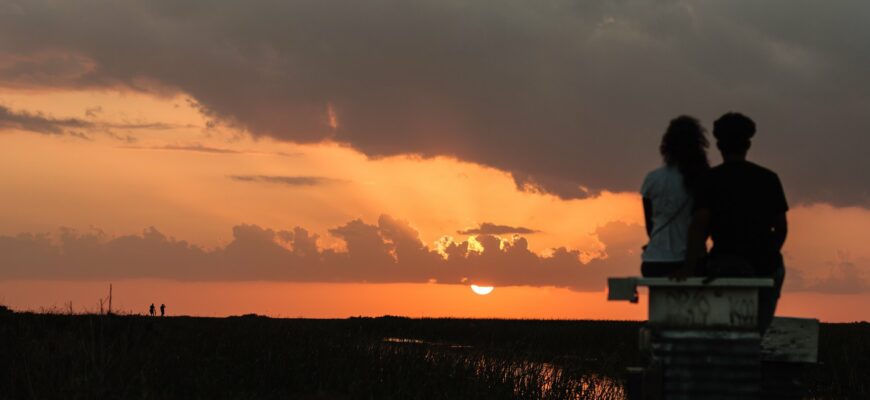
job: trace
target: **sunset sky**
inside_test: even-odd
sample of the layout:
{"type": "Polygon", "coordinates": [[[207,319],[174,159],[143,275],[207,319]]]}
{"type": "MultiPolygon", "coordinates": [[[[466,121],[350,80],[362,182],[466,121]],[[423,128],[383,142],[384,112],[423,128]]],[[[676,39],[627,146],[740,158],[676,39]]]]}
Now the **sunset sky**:
{"type": "MultiPolygon", "coordinates": [[[[640,247],[646,242],[639,188],[645,173],[661,164],[657,146],[669,119],[681,114],[697,116],[708,128],[721,113],[738,110],[754,118],[759,128],[748,158],[779,173],[789,201],[790,234],[784,249],[787,273],[779,314],[835,321],[870,320],[870,113],[870,24],[870,2],[718,1],[515,1],[511,0],[195,1],[0,0],[0,303],[18,309],[66,308],[69,301],[77,311],[96,311],[112,282],[116,309],[140,313],[151,303],[166,303],[169,314],[222,315],[253,313],[290,317],[337,317],[383,315],[525,318],[644,319],[645,305],[605,302],[605,277],[639,275],[640,247]],[[469,285],[496,286],[492,293],[481,297],[469,285]]],[[[713,148],[711,162],[722,160],[713,148]]]]}

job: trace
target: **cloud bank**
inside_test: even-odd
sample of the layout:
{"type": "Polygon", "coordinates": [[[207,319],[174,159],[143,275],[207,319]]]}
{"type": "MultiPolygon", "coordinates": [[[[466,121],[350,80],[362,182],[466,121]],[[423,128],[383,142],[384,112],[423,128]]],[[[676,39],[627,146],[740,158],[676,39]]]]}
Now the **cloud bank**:
{"type": "MultiPolygon", "coordinates": [[[[609,276],[638,276],[640,247],[645,241],[645,233],[640,226],[614,222],[599,227],[594,233],[604,246],[602,254],[584,262],[580,251],[561,247],[552,249],[545,255],[529,251],[527,238],[517,235],[507,240],[491,234],[481,234],[467,240],[457,241],[446,237],[431,247],[422,242],[417,231],[405,221],[382,214],[375,225],[356,219],[329,230],[329,234],[341,240],[346,247],[341,250],[320,248],[318,236],[299,226],[291,230],[276,230],[253,225],[237,225],[232,230],[233,238],[227,245],[209,249],[167,236],[152,226],[140,234],[109,236],[99,231],[82,232],[63,228],[55,234],[36,234],[24,233],[14,236],[0,236],[0,279],[118,279],[151,278],[185,281],[258,281],[312,282],[480,284],[502,286],[543,286],[564,287],[579,291],[602,291],[609,276]]],[[[866,258],[853,259],[842,254],[819,271],[813,266],[788,264],[786,290],[828,293],[860,293],[870,291],[870,264],[866,258]],[[807,277],[807,272],[814,272],[813,278],[807,277]]]]}
{"type": "Polygon", "coordinates": [[[0,86],[32,88],[85,88],[118,87],[156,92],[182,91],[194,97],[205,113],[258,135],[300,143],[337,141],[374,157],[399,154],[446,155],[511,172],[519,189],[552,193],[565,198],[585,197],[604,191],[635,191],[645,170],[659,163],[656,146],[669,118],[688,112],[708,122],[727,110],[740,110],[756,118],[759,129],[753,156],[780,172],[792,201],[870,206],[870,159],[864,155],[870,146],[870,78],[870,48],[859,39],[869,34],[870,3],[859,0],[821,3],[775,0],[762,4],[752,1],[617,1],[423,0],[419,1],[373,0],[351,2],[262,0],[241,2],[224,0],[122,2],[41,0],[7,0],[0,4],[0,86]]]}
{"type": "Polygon", "coordinates": [[[606,257],[583,263],[577,250],[556,247],[548,257],[529,251],[527,239],[520,237],[504,240],[492,235],[477,235],[473,245],[468,241],[441,240],[437,250],[421,242],[417,231],[406,222],[383,214],[374,225],[355,219],[328,232],[345,243],[346,250],[321,249],[317,244],[317,236],[300,227],[289,230],[275,230],[253,225],[238,225],[233,228],[233,239],[225,246],[209,249],[169,237],[152,227],[139,234],[110,237],[99,231],[84,232],[62,229],[56,234],[20,234],[16,236],[0,236],[0,254],[4,254],[0,279],[101,279],[156,278],[189,281],[244,281],[259,280],[305,282],[402,282],[460,284],[471,282],[501,286],[558,286],[583,291],[598,291],[604,288],[606,276],[636,274],[636,251],[643,234],[641,227],[615,222],[600,227],[595,233],[606,245],[606,257]]]}

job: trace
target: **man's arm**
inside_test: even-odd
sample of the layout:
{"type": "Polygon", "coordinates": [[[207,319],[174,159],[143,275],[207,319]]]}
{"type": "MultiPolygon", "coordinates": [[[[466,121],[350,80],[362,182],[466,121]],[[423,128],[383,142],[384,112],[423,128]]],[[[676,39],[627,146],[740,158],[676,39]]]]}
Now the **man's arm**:
{"type": "Polygon", "coordinates": [[[689,227],[687,245],[687,253],[685,262],[683,268],[673,275],[677,279],[693,275],[698,269],[698,264],[700,260],[706,253],[706,242],[709,234],[710,212],[709,208],[699,208],[693,213],[691,222],[689,227]]]}
{"type": "Polygon", "coordinates": [[[651,234],[653,229],[653,208],[651,199],[647,198],[648,197],[643,197],[643,205],[645,225],[646,230],[648,237],[652,235],[651,234]]]}
{"type": "Polygon", "coordinates": [[[782,212],[775,217],[773,223],[772,229],[773,241],[773,246],[780,251],[785,242],[787,236],[788,230],[788,226],[787,222],[786,213],[782,212]]]}
{"type": "Polygon", "coordinates": [[[778,251],[781,249],[786,239],[788,230],[787,223],[786,213],[789,209],[782,184],[778,177],[774,174],[774,179],[771,186],[773,189],[771,197],[773,217],[771,229],[772,237],[772,246],[778,251]]]}

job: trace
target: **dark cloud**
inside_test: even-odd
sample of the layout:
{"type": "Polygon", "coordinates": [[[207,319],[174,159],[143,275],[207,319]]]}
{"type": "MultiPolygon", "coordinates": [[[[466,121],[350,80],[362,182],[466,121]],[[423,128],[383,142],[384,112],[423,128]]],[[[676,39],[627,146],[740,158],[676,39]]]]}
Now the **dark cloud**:
{"type": "Polygon", "coordinates": [[[210,153],[229,154],[237,154],[242,153],[235,150],[205,146],[201,144],[194,144],[192,145],[167,145],[159,147],[159,149],[168,150],[172,150],[189,151],[210,153]]]}
{"type": "Polygon", "coordinates": [[[538,230],[522,227],[516,227],[504,225],[501,225],[485,222],[478,227],[461,230],[457,231],[458,234],[469,235],[479,235],[483,234],[494,235],[521,234],[529,234],[538,233],[538,230]]]}
{"type": "Polygon", "coordinates": [[[657,143],[670,118],[687,112],[709,122],[727,110],[743,111],[756,119],[759,130],[751,156],[779,172],[794,203],[822,201],[840,205],[870,206],[870,159],[865,154],[870,145],[870,82],[865,75],[870,63],[870,48],[859,39],[869,35],[870,3],[856,0],[836,2],[750,1],[545,1],[499,0],[422,1],[378,0],[337,4],[319,1],[236,1],[222,0],[125,2],[38,0],[7,0],[0,18],[0,85],[23,87],[118,87],[164,92],[176,90],[190,94],[209,117],[248,130],[251,134],[302,143],[329,141],[344,142],[372,157],[400,154],[445,155],[511,171],[519,188],[574,198],[610,191],[635,191],[646,170],[658,164],[657,143]]]}
{"type": "Polygon", "coordinates": [[[258,182],[294,186],[314,186],[332,183],[346,182],[343,180],[333,178],[314,176],[281,176],[259,175],[231,175],[227,178],[237,181],[246,182],[258,182]]]}
{"type": "Polygon", "coordinates": [[[50,135],[79,134],[80,129],[81,130],[94,128],[94,124],[88,121],[75,118],[55,118],[39,113],[17,112],[13,111],[6,107],[0,105],[0,130],[21,130],[50,135]]]}
{"type": "Polygon", "coordinates": [[[245,152],[229,149],[206,146],[197,143],[197,144],[180,145],[176,144],[170,144],[159,146],[142,147],[140,146],[126,146],[122,148],[142,150],[164,150],[187,151],[208,153],[221,154],[242,154],[245,152]]]}
{"type": "Polygon", "coordinates": [[[0,253],[4,254],[0,279],[89,279],[158,278],[191,281],[260,280],[311,282],[404,282],[458,284],[468,282],[506,286],[524,285],[569,287],[575,290],[602,290],[607,275],[629,275],[637,271],[636,252],[644,233],[639,226],[611,223],[600,228],[597,233],[602,240],[614,240],[614,245],[607,244],[607,257],[583,264],[578,251],[562,248],[554,249],[548,257],[529,251],[527,239],[518,237],[504,242],[491,235],[478,235],[477,240],[483,247],[482,251],[471,250],[467,241],[446,243],[442,254],[420,241],[418,232],[405,221],[382,215],[374,226],[357,219],[330,230],[330,234],[346,242],[346,252],[317,247],[317,236],[300,227],[289,230],[274,230],[252,225],[239,225],[233,228],[233,239],[227,245],[210,250],[167,236],[153,227],[138,234],[113,237],[99,231],[81,232],[62,228],[57,234],[22,234],[15,236],[0,236],[0,253]]]}
{"type": "MultiPolygon", "coordinates": [[[[207,146],[200,143],[192,143],[190,144],[171,144],[151,146],[137,146],[131,145],[119,146],[119,148],[138,150],[178,151],[207,153],[216,154],[227,154],[266,155],[295,158],[303,153],[271,152],[265,152],[240,150],[218,147],[207,146]]],[[[253,176],[231,177],[231,178],[244,181],[249,181],[258,180],[253,176]]]]}
{"type": "Polygon", "coordinates": [[[117,134],[114,130],[166,130],[175,128],[178,126],[162,123],[113,123],[97,122],[76,118],[57,118],[38,112],[34,113],[25,111],[14,111],[0,104],[0,131],[7,130],[19,130],[48,135],[67,135],[86,139],[90,138],[89,133],[101,133],[117,139],[128,142],[136,141],[130,136],[117,134]]]}
{"type": "MultiPolygon", "coordinates": [[[[47,86],[63,88],[81,86],[75,83],[95,67],[94,62],[81,55],[63,51],[56,52],[50,51],[0,53],[0,79],[2,79],[2,86],[16,88],[26,88],[47,86]]],[[[0,9],[0,18],[12,18],[16,16],[23,17],[25,14],[11,13],[6,9],[0,9]]]]}
{"type": "Polygon", "coordinates": [[[140,130],[167,130],[191,126],[185,126],[165,123],[157,122],[126,122],[124,123],[97,123],[95,126],[110,129],[117,129],[140,130]]]}

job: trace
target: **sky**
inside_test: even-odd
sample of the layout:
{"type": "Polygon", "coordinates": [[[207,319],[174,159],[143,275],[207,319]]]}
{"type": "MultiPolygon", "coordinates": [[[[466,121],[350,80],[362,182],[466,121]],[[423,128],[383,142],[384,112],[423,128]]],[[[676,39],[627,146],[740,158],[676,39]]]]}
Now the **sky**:
{"type": "Polygon", "coordinates": [[[870,5],[857,1],[826,3],[783,1],[462,1],[163,1],[141,2],[0,0],[0,302],[17,309],[95,311],[112,283],[115,309],[144,312],[150,302],[166,303],[170,313],[219,316],[245,313],[310,317],[385,315],[526,318],[644,319],[644,305],[605,302],[605,277],[638,275],[640,247],[646,242],[638,188],[646,172],[662,164],[657,147],[668,120],[682,114],[697,116],[707,128],[722,112],[739,111],[751,116],[759,126],[749,158],[779,173],[790,204],[790,235],[784,249],[788,273],[779,314],[839,321],[870,320],[870,250],[870,162],[865,153],[869,145],[870,49],[865,42],[870,5]],[[497,287],[486,297],[471,292],[471,284],[497,287]]]}

